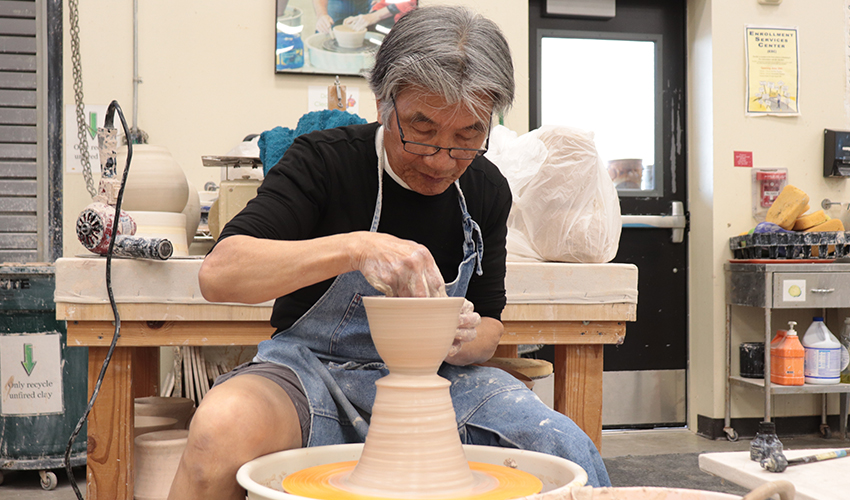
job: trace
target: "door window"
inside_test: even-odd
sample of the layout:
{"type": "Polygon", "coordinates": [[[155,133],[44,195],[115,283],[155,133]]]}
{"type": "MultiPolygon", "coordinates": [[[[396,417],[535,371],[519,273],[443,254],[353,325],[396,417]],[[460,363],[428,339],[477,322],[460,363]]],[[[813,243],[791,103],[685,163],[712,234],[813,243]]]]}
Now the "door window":
{"type": "Polygon", "coordinates": [[[593,132],[596,146],[621,196],[661,196],[663,170],[656,159],[661,158],[660,73],[661,36],[606,33],[604,37],[597,34],[555,30],[541,30],[539,34],[540,60],[540,78],[539,107],[541,124],[566,125],[593,132]]]}

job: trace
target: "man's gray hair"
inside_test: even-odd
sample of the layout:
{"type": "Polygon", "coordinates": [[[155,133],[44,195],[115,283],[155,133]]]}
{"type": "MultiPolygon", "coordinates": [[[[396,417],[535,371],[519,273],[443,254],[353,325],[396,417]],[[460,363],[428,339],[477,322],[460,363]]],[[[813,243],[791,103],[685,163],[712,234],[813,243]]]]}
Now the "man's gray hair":
{"type": "Polygon", "coordinates": [[[491,103],[496,114],[506,112],[513,102],[515,87],[513,66],[509,46],[499,27],[492,21],[464,7],[450,6],[430,6],[413,10],[398,20],[384,40],[376,55],[375,65],[366,75],[371,89],[381,103],[378,113],[386,124],[392,110],[392,99],[407,88],[416,88],[444,97],[449,104],[462,103],[477,111],[491,103]]]}

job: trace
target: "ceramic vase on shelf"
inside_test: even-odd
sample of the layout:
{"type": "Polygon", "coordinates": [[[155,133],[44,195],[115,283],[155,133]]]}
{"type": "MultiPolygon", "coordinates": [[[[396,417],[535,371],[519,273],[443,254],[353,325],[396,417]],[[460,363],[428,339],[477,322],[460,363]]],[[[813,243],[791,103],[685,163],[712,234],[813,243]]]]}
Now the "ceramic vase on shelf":
{"type": "MultiPolygon", "coordinates": [[[[179,164],[165,147],[146,144],[135,144],[121,208],[130,211],[152,211],[181,213],[186,206],[189,194],[189,187],[186,177],[179,164]]],[[[127,154],[127,147],[123,146],[118,149],[117,161],[119,171],[122,176],[127,154]]]]}
{"type": "Polygon", "coordinates": [[[134,417],[134,437],[153,432],[173,429],[177,423],[177,419],[172,417],[139,415],[134,417]]]}
{"type": "Polygon", "coordinates": [[[129,211],[128,213],[137,224],[136,236],[152,238],[163,238],[167,239],[172,243],[173,251],[173,256],[188,256],[189,254],[186,234],[187,228],[187,218],[185,214],[181,213],[165,212],[143,211],[129,211]]]}
{"type": "Polygon", "coordinates": [[[179,397],[167,397],[151,396],[135,398],[134,403],[134,412],[136,417],[143,416],[149,416],[168,417],[176,419],[175,429],[187,429],[190,419],[193,415],[195,410],[195,402],[189,398],[179,397]]]}
{"type": "Polygon", "coordinates": [[[184,429],[175,429],[148,433],[135,438],[134,500],[166,500],[177,470],[181,456],[187,444],[188,430],[184,429]]]}
{"type": "Polygon", "coordinates": [[[187,182],[189,189],[187,202],[182,212],[186,217],[186,232],[187,244],[191,246],[200,223],[201,213],[201,204],[199,192],[187,182]]]}

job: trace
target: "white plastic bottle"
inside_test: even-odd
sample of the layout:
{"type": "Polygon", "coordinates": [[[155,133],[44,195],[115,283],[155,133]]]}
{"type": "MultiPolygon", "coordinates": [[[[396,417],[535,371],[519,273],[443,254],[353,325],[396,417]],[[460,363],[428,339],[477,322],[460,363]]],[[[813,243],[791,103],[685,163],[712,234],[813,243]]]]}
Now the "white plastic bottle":
{"type": "Polygon", "coordinates": [[[844,327],[839,341],[841,342],[843,348],[842,357],[842,362],[843,368],[840,377],[841,383],[850,383],[850,317],[845,318],[844,327]]]}
{"type": "Polygon", "coordinates": [[[812,323],[807,330],[801,341],[805,349],[805,356],[804,371],[806,384],[818,384],[823,385],[836,384],[840,382],[841,360],[841,344],[825,325],[822,317],[814,317],[812,323]]]}

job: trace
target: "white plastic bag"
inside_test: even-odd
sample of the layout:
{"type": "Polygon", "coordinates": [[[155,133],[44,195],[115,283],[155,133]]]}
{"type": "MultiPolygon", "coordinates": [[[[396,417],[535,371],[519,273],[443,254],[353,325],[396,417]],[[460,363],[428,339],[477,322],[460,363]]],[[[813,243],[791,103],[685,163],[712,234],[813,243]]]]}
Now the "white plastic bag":
{"type": "Polygon", "coordinates": [[[614,258],[618,249],[621,226],[619,199],[613,183],[596,151],[592,133],[573,128],[560,126],[544,126],[521,137],[501,143],[493,156],[487,155],[502,171],[511,185],[514,202],[508,222],[508,260],[531,260],[594,263],[608,262],[614,258]],[[543,145],[547,153],[545,159],[539,164],[539,144],[543,145]]]}

